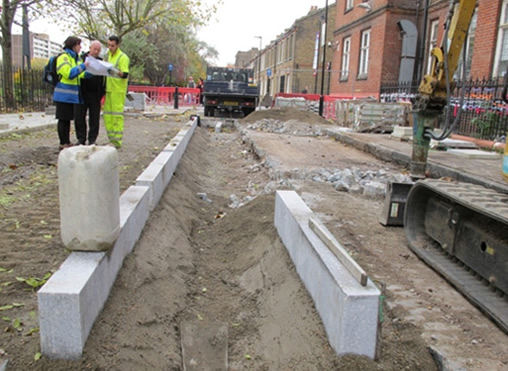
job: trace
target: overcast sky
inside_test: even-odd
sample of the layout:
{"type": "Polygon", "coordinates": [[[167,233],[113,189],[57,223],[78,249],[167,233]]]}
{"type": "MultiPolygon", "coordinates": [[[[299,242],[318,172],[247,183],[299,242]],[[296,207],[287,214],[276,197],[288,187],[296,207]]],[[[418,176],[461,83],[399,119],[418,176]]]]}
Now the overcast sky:
{"type": "MultiPolygon", "coordinates": [[[[234,64],[236,53],[240,51],[247,51],[254,47],[259,48],[260,40],[254,36],[262,36],[262,43],[263,47],[292,25],[296,19],[307,15],[312,5],[324,8],[327,0],[223,0],[223,3],[218,10],[215,17],[211,20],[208,26],[198,31],[198,38],[213,47],[219,52],[218,65],[223,66],[229,63],[234,64]]],[[[214,0],[204,0],[205,4],[214,0]]],[[[336,1],[328,0],[329,5],[336,1]]]]}
{"type": "MultiPolygon", "coordinates": [[[[324,8],[327,0],[225,0],[207,26],[198,30],[198,38],[216,49],[219,53],[219,57],[216,63],[220,66],[225,66],[229,63],[234,64],[237,51],[247,51],[254,47],[259,48],[260,40],[254,36],[262,36],[262,47],[266,46],[269,42],[274,40],[277,36],[292,25],[296,19],[307,15],[312,5],[324,8]]],[[[69,35],[55,30],[55,26],[48,24],[47,20],[39,20],[30,25],[31,31],[48,33],[53,41],[62,42],[69,35]]],[[[213,3],[217,0],[203,0],[204,3],[213,3]]],[[[336,1],[328,0],[329,6],[336,1]]]]}

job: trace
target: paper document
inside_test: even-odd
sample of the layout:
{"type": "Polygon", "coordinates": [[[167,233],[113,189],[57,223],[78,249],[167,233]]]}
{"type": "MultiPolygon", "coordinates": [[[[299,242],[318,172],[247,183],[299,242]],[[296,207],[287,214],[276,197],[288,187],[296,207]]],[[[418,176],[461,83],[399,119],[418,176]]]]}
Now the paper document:
{"type": "Polygon", "coordinates": [[[89,64],[86,71],[94,75],[103,76],[110,76],[117,77],[117,69],[113,67],[113,64],[95,58],[91,56],[87,56],[86,60],[89,64]]]}

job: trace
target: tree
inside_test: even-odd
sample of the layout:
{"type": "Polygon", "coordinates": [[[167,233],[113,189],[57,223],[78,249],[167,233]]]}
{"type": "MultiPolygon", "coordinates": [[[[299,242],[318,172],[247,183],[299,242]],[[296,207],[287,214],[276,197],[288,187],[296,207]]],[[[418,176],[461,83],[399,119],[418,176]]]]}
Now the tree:
{"type": "MultiPolygon", "coordinates": [[[[145,29],[155,22],[162,22],[175,23],[190,26],[199,26],[208,21],[216,9],[216,4],[209,7],[203,6],[200,0],[55,0],[56,10],[65,14],[63,18],[68,24],[75,25],[76,31],[82,32],[84,37],[91,39],[97,39],[105,42],[108,35],[114,34],[120,38],[132,32],[145,29]]],[[[223,0],[218,0],[219,4],[223,0]]]]}
{"type": "MultiPolygon", "coordinates": [[[[160,85],[169,83],[168,65],[172,64],[174,68],[171,82],[182,83],[191,75],[196,78],[204,76],[207,63],[206,58],[217,57],[217,51],[206,44],[197,40],[195,35],[190,27],[179,24],[173,24],[165,22],[151,24],[145,29],[146,33],[139,31],[128,34],[122,42],[122,48],[131,58],[131,66],[143,66],[143,77],[149,80],[153,85],[160,85]]],[[[139,76],[133,76],[134,81],[140,81],[139,76]]]]}
{"type": "Polygon", "coordinates": [[[37,13],[39,12],[36,6],[41,6],[44,0],[2,0],[2,4],[0,22],[0,29],[1,33],[0,40],[3,56],[3,89],[6,105],[9,109],[15,107],[13,80],[12,41],[12,26],[14,22],[14,18],[18,9],[23,6],[31,9],[37,13]]]}
{"type": "MultiPolygon", "coordinates": [[[[54,0],[56,5],[53,12],[64,16],[59,17],[73,27],[75,33],[89,39],[96,39],[105,43],[109,35],[114,34],[122,39],[122,49],[130,56],[132,69],[130,73],[133,79],[138,80],[148,78],[152,84],[163,84],[167,73],[168,62],[174,63],[176,67],[174,76],[182,78],[188,73],[187,68],[190,56],[199,56],[198,51],[193,49],[200,44],[195,39],[193,29],[206,23],[215,12],[217,6],[223,0],[217,0],[215,4],[208,6],[203,5],[200,0],[54,0]]],[[[209,48],[212,55],[217,52],[209,48]]]]}

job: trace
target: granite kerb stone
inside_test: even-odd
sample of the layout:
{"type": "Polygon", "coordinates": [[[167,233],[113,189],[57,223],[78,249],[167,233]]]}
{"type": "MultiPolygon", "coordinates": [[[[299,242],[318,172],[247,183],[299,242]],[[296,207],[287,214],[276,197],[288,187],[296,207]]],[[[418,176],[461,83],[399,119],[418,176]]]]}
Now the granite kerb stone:
{"type": "Polygon", "coordinates": [[[275,225],[279,235],[288,252],[303,283],[313,300],[324,325],[331,346],[338,355],[351,354],[364,355],[374,360],[376,353],[378,322],[378,314],[380,299],[380,291],[369,278],[366,287],[362,286],[340,262],[324,243],[310,228],[308,222],[311,217],[317,218],[312,211],[294,191],[277,191],[275,205],[275,225]]]}
{"type": "Polygon", "coordinates": [[[139,238],[153,208],[154,194],[154,186],[162,194],[181,158],[197,124],[198,117],[185,125],[173,151],[164,151],[154,160],[156,171],[152,168],[142,183],[130,187],[120,196],[120,235],[112,248],[106,252],[73,252],[69,256],[38,293],[40,336],[42,353],[49,358],[64,359],[78,359],[82,354],[86,341],[95,321],[105,304],[124,259],[133,249],[139,238]],[[153,181],[147,181],[150,176],[153,181]]]}

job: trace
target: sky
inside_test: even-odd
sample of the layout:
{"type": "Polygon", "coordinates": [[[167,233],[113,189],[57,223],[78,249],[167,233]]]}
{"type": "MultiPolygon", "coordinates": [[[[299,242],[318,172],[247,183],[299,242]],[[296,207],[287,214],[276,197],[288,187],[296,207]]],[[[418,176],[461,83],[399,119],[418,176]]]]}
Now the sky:
{"type": "MultiPolygon", "coordinates": [[[[312,5],[324,8],[327,0],[224,0],[222,4],[208,26],[198,31],[198,38],[216,49],[219,53],[219,57],[215,64],[219,66],[225,66],[229,63],[234,65],[236,53],[240,51],[247,51],[254,47],[259,49],[260,39],[254,36],[262,36],[262,48],[272,41],[286,29],[292,26],[295,20],[307,15],[312,5]]],[[[210,3],[214,0],[204,0],[203,3],[210,3]]],[[[328,0],[329,5],[336,1],[328,0]]]]}

